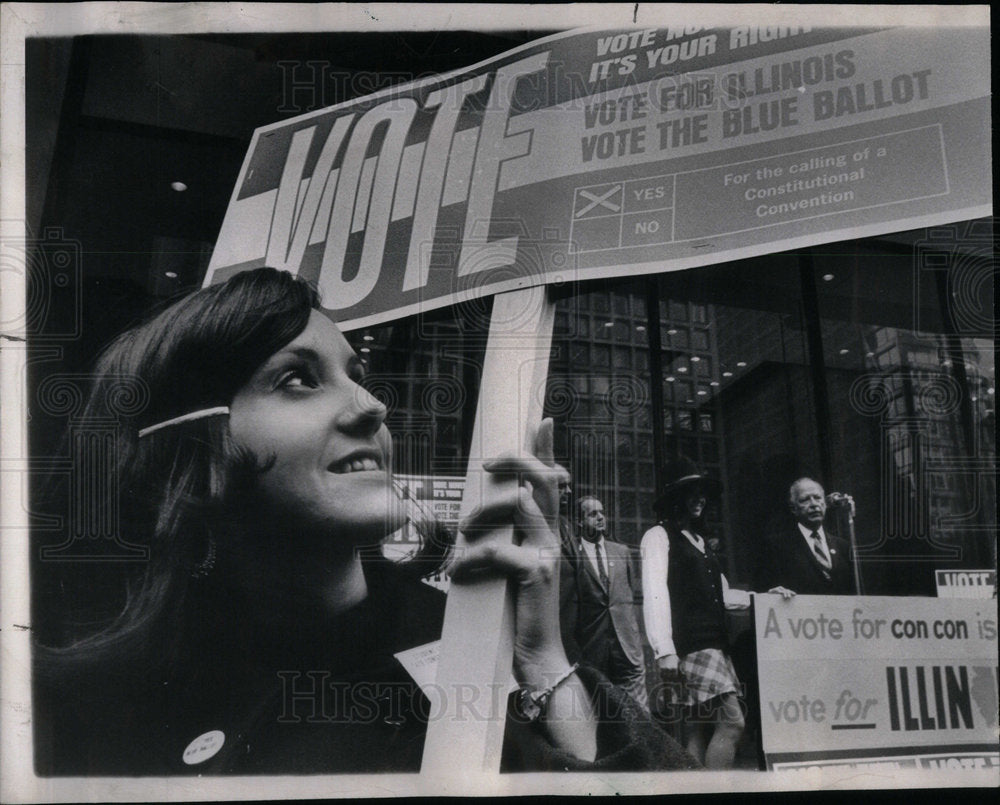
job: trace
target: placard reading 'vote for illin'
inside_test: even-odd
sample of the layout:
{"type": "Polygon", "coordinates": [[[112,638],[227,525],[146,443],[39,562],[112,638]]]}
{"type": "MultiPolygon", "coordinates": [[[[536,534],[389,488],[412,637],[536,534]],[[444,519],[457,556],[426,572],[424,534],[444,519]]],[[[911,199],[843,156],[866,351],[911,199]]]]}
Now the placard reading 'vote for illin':
{"type": "Polygon", "coordinates": [[[935,752],[939,760],[958,750],[990,766],[997,763],[997,612],[991,601],[894,597],[848,597],[798,596],[787,602],[776,596],[758,596],[755,605],[762,727],[767,764],[773,768],[791,767],[816,761],[896,757],[914,758],[935,752]]]}

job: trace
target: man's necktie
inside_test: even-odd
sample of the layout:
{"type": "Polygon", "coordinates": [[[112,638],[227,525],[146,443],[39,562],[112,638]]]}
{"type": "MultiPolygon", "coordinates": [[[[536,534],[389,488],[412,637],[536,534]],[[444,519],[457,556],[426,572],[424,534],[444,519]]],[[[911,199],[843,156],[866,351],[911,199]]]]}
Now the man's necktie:
{"type": "Polygon", "coordinates": [[[823,545],[822,539],[818,530],[813,530],[811,533],[812,549],[817,559],[824,568],[828,570],[832,568],[832,564],[823,545]]]}
{"type": "Polygon", "coordinates": [[[594,544],[595,551],[595,555],[598,567],[599,578],[601,583],[605,589],[609,589],[609,578],[606,570],[601,548],[601,544],[599,542],[594,544]]]}

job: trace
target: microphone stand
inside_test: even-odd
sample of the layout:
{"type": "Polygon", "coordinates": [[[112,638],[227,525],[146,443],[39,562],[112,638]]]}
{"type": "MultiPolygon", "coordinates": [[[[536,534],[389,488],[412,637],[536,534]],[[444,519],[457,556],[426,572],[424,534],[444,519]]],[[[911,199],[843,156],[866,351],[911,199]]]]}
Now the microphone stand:
{"type": "Polygon", "coordinates": [[[851,561],[856,593],[858,595],[863,595],[862,583],[858,559],[853,506],[849,500],[837,499],[837,506],[846,514],[847,527],[851,556],[851,561]]]}
{"type": "MultiPolygon", "coordinates": [[[[857,537],[854,532],[854,500],[850,495],[846,495],[842,492],[833,492],[826,498],[827,506],[833,509],[840,509],[846,515],[847,523],[847,537],[851,547],[851,569],[854,574],[854,589],[856,595],[864,595],[861,586],[861,569],[858,564],[858,544],[857,537]]],[[[837,517],[837,528],[840,529],[840,518],[837,517]]]]}
{"type": "Polygon", "coordinates": [[[857,550],[854,517],[848,506],[847,516],[848,526],[848,530],[856,592],[857,595],[863,595],[862,584],[857,550]]]}

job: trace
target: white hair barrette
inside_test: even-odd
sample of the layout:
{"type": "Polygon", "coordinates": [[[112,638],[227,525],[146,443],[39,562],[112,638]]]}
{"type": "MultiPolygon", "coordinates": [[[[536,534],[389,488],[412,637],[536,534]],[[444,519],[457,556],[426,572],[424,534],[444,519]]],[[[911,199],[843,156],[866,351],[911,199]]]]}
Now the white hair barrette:
{"type": "Polygon", "coordinates": [[[176,417],[149,426],[139,430],[138,435],[140,439],[152,433],[165,428],[195,420],[214,416],[227,415],[231,412],[228,406],[220,406],[218,407],[208,408],[195,411],[176,417]]]}

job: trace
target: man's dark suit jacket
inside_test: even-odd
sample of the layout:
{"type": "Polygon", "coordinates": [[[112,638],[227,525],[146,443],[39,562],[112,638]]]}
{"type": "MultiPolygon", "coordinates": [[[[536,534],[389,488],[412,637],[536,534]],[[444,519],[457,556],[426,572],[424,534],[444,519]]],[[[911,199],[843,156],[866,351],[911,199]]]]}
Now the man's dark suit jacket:
{"type": "Polygon", "coordinates": [[[794,523],[783,531],[765,538],[762,554],[754,587],[759,591],[765,591],[781,585],[799,594],[821,595],[855,594],[855,586],[848,542],[824,530],[833,568],[828,571],[820,564],[797,525],[794,523]]]}
{"type": "Polygon", "coordinates": [[[609,591],[603,588],[593,564],[579,546],[563,541],[563,559],[560,571],[561,624],[564,646],[571,663],[582,660],[602,669],[610,641],[619,642],[626,657],[637,667],[642,667],[644,661],[641,641],[633,600],[631,550],[625,545],[604,539],[609,579],[609,591]]]}

